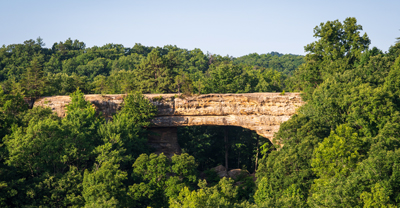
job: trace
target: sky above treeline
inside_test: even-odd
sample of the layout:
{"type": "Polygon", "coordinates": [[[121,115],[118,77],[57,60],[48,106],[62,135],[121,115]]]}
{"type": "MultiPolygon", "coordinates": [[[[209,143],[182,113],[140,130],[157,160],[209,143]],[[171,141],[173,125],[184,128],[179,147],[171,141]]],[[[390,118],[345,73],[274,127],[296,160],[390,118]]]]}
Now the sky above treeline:
{"type": "Polygon", "coordinates": [[[146,46],[156,46],[173,45],[191,50],[198,47],[204,52],[237,57],[253,53],[263,54],[273,51],[285,53],[304,55],[304,46],[316,40],[313,36],[313,28],[322,22],[337,20],[342,21],[347,17],[356,17],[359,23],[371,39],[371,47],[375,46],[383,51],[387,51],[389,47],[395,43],[396,37],[400,37],[400,0],[377,1],[359,0],[313,1],[305,0],[301,1],[289,0],[277,1],[257,0],[237,1],[233,0],[225,1],[212,1],[206,0],[198,1],[154,0],[140,1],[119,0],[109,1],[97,0],[43,1],[19,0],[7,1],[0,1],[0,45],[22,43],[26,40],[41,37],[49,49],[56,42],[64,41],[69,38],[85,42],[87,47],[100,46],[110,43],[121,44],[127,47],[132,47],[136,43],[140,43],[146,46]]]}

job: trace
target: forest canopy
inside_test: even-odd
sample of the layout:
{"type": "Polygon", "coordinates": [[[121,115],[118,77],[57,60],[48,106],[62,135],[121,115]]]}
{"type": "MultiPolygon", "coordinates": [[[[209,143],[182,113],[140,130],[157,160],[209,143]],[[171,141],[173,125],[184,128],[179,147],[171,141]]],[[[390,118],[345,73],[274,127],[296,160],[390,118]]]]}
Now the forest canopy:
{"type": "Polygon", "coordinates": [[[385,52],[375,47],[370,48],[371,41],[355,18],[346,18],[343,22],[336,20],[324,22],[314,28],[315,41],[305,46],[306,55],[302,56],[272,52],[268,54],[251,54],[237,58],[204,53],[200,49],[188,50],[169,45],[162,47],[149,47],[138,44],[130,48],[117,44],[107,44],[101,47],[87,47],[83,41],[69,39],[55,44],[50,48],[45,48],[42,39],[28,40],[21,44],[3,45],[0,50],[0,207],[398,207],[400,203],[400,78],[400,43],[396,42],[385,52]],[[282,123],[273,141],[284,146],[275,146],[249,130],[232,127],[187,127],[178,129],[179,141],[184,153],[169,158],[162,154],[155,154],[147,143],[148,127],[157,110],[141,93],[181,93],[185,94],[226,93],[278,92],[282,91],[299,92],[306,103],[286,122],[282,123]],[[123,107],[107,122],[84,97],[88,93],[126,93],[123,107]],[[59,118],[49,108],[33,107],[26,104],[40,96],[69,95],[72,101],[67,105],[68,113],[64,118],[59,118]],[[236,178],[219,177],[212,167],[225,164],[223,159],[225,150],[230,149],[229,167],[239,168],[245,172],[236,178]],[[223,138],[226,134],[233,140],[224,143],[223,138]],[[249,176],[248,172],[255,172],[255,178],[249,176]]]}
{"type": "Polygon", "coordinates": [[[40,37],[35,40],[28,40],[21,44],[3,45],[0,49],[0,81],[4,91],[13,94],[19,93],[26,97],[33,98],[40,96],[61,95],[67,95],[79,88],[83,93],[114,94],[134,92],[149,93],[203,93],[218,92],[223,93],[280,91],[285,87],[284,79],[292,74],[295,69],[304,62],[304,57],[290,54],[285,55],[274,52],[267,54],[251,54],[237,58],[206,53],[198,49],[189,50],[170,45],[162,47],[149,47],[137,44],[131,48],[118,44],[107,44],[103,46],[86,47],[85,43],[78,40],[68,39],[64,42],[54,43],[51,48],[44,48],[43,41],[40,37]],[[223,88],[215,89],[216,84],[223,88]]]}

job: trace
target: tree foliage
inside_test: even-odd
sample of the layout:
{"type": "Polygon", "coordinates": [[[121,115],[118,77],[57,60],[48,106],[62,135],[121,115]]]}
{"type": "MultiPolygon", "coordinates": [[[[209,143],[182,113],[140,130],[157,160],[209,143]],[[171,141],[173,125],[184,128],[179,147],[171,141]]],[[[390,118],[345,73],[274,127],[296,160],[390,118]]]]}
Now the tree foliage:
{"type": "Polygon", "coordinates": [[[320,39],[306,46],[306,62],[293,74],[304,91],[302,98],[308,102],[298,110],[298,114],[282,125],[274,140],[284,146],[278,151],[264,155],[257,173],[258,177],[258,188],[254,197],[256,203],[260,206],[333,207],[393,207],[398,205],[399,194],[397,190],[397,180],[398,170],[396,157],[399,137],[397,121],[399,117],[398,91],[396,75],[398,55],[395,44],[387,54],[375,48],[369,50],[368,46],[370,42],[366,34],[360,35],[361,26],[357,25],[355,18],[348,18],[342,23],[337,21],[322,23],[314,29],[315,36],[320,39]]]}
{"type": "Polygon", "coordinates": [[[322,23],[314,28],[314,36],[317,40],[305,46],[306,57],[281,53],[251,54],[236,58],[203,52],[199,49],[188,50],[169,45],[162,47],[148,47],[137,43],[131,48],[118,44],[88,47],[82,41],[69,39],[45,48],[42,39],[28,40],[21,44],[3,45],[0,50],[0,207],[251,207],[397,207],[400,203],[400,43],[396,43],[385,52],[375,47],[369,48],[370,40],[354,18],[347,18],[342,22],[335,20],[322,23]],[[234,93],[275,92],[283,91],[300,91],[305,104],[287,121],[282,123],[272,144],[250,131],[232,127],[186,127],[178,129],[179,140],[183,153],[169,158],[162,154],[154,154],[147,144],[148,129],[151,125],[151,120],[157,113],[157,108],[137,92],[148,93],[183,93],[187,95],[198,93],[234,93]],[[84,97],[89,93],[125,93],[121,110],[107,120],[84,97]],[[48,95],[71,95],[65,118],[59,118],[48,108],[35,107],[31,109],[34,99],[48,95]],[[250,171],[256,170],[256,185],[251,177],[221,178],[211,168],[224,163],[227,149],[228,166],[250,171]],[[230,138],[224,143],[223,137],[230,138]]]}

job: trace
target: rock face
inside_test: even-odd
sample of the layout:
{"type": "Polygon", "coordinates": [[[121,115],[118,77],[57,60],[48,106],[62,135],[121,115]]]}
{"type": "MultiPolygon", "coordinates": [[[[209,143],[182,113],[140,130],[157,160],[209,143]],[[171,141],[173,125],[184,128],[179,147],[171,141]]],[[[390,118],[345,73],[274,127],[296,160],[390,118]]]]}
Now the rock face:
{"type": "Polygon", "coordinates": [[[229,177],[235,180],[241,175],[250,175],[247,170],[238,169],[234,169],[227,171],[225,167],[221,165],[216,166],[218,167],[211,168],[211,170],[214,170],[220,178],[225,177],[229,177]]]}
{"type": "Polygon", "coordinates": [[[151,128],[150,130],[151,132],[148,137],[148,143],[150,147],[154,149],[156,154],[165,153],[163,154],[170,158],[175,154],[181,154],[181,149],[178,143],[177,136],[177,129],[176,127],[174,128],[151,128]]]}
{"type": "Polygon", "coordinates": [[[303,103],[298,93],[289,93],[282,95],[279,93],[251,93],[247,94],[211,94],[180,98],[171,99],[171,97],[166,97],[154,103],[162,109],[157,117],[153,121],[153,125],[162,127],[213,125],[222,125],[239,126],[256,131],[260,135],[272,140],[274,133],[278,131],[281,123],[288,120],[295,112],[297,107],[301,106],[303,103]]]}
{"type": "MultiPolygon", "coordinates": [[[[158,115],[152,120],[153,126],[152,130],[155,134],[149,134],[149,144],[156,149],[156,152],[162,152],[170,157],[174,154],[179,154],[181,150],[177,142],[176,127],[183,126],[220,125],[224,126],[229,125],[234,126],[238,126],[256,131],[260,135],[267,138],[272,142],[274,133],[278,131],[281,123],[289,119],[303,103],[298,93],[287,93],[283,95],[279,93],[249,93],[245,94],[211,94],[188,96],[181,96],[174,94],[148,94],[144,95],[158,108],[158,115]]],[[[104,114],[107,119],[111,119],[113,114],[117,112],[121,107],[125,95],[118,94],[114,95],[85,95],[85,99],[91,102],[96,109],[104,114]]],[[[66,113],[65,107],[70,101],[70,96],[53,96],[51,97],[43,97],[34,102],[33,107],[41,106],[46,107],[50,107],[59,117],[64,117],[66,113]]]]}
{"type": "MultiPolygon", "coordinates": [[[[121,107],[122,102],[123,104],[123,99],[125,95],[99,95],[93,94],[95,95],[85,95],[86,100],[91,102],[96,109],[98,111],[103,113],[107,119],[110,119],[121,107]]],[[[38,99],[34,102],[33,107],[39,107],[37,106],[47,107],[51,108],[59,117],[64,117],[66,114],[66,107],[71,101],[69,96],[51,96],[49,97],[43,97],[38,99]]]]}
{"type": "Polygon", "coordinates": [[[218,166],[213,168],[210,168],[215,171],[220,178],[225,177],[229,176],[228,175],[225,167],[221,165],[218,166]]]}
{"type": "Polygon", "coordinates": [[[241,174],[245,175],[249,175],[248,171],[247,170],[237,169],[233,169],[229,171],[228,172],[228,176],[233,179],[236,180],[241,174]]]}
{"type": "MultiPolygon", "coordinates": [[[[281,123],[289,119],[303,103],[298,93],[287,93],[283,95],[279,93],[247,93],[245,94],[211,94],[188,96],[179,96],[175,94],[147,94],[145,95],[152,103],[158,107],[158,114],[152,121],[154,127],[168,127],[189,126],[212,125],[224,125],[239,126],[256,131],[260,135],[272,140],[274,133],[278,131],[281,123]]],[[[90,101],[98,111],[102,111],[106,118],[110,118],[122,106],[124,95],[85,95],[86,100],[90,101]]],[[[42,106],[49,107],[60,116],[65,116],[65,107],[70,101],[69,96],[53,96],[51,97],[44,97],[35,101],[34,106],[42,106]]]]}

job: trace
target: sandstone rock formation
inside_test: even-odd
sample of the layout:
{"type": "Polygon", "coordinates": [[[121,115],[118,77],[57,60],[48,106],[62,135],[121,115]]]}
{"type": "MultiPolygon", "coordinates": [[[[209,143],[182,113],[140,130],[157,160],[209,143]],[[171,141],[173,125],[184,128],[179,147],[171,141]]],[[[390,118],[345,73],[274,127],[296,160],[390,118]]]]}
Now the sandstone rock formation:
{"type": "Polygon", "coordinates": [[[228,177],[228,175],[225,167],[221,165],[216,166],[218,167],[211,168],[211,170],[214,170],[220,178],[224,177],[228,177]]]}
{"type": "MultiPolygon", "coordinates": [[[[278,131],[281,123],[289,119],[303,103],[298,93],[286,93],[284,96],[279,93],[249,93],[245,94],[211,94],[188,96],[182,96],[174,94],[148,94],[144,95],[158,108],[157,116],[152,120],[153,126],[150,130],[154,133],[149,135],[149,145],[154,148],[156,153],[163,153],[170,158],[174,154],[180,154],[181,150],[177,141],[176,127],[183,126],[216,125],[226,125],[239,126],[256,131],[258,134],[267,138],[272,142],[274,133],[278,131]]],[[[114,95],[85,95],[85,99],[91,102],[98,112],[102,112],[106,119],[111,119],[113,115],[121,108],[125,95],[116,94],[114,95]]],[[[70,96],[53,96],[51,97],[43,97],[35,101],[33,107],[41,106],[46,107],[50,107],[59,117],[64,117],[67,113],[65,107],[70,101],[70,96]]]]}
{"type": "Polygon", "coordinates": [[[148,137],[148,145],[152,148],[154,149],[156,154],[164,153],[168,158],[170,158],[175,154],[181,154],[181,149],[178,143],[177,136],[177,128],[151,128],[150,130],[151,132],[148,137]]]}
{"type": "Polygon", "coordinates": [[[228,172],[228,176],[233,179],[235,180],[241,175],[246,175],[246,176],[250,175],[248,171],[247,170],[237,169],[233,169],[229,171],[228,172]]]}
{"type": "MultiPolygon", "coordinates": [[[[247,93],[245,94],[211,94],[187,96],[179,96],[175,94],[147,94],[145,95],[152,103],[158,107],[158,114],[152,121],[154,127],[169,127],[188,126],[211,125],[226,125],[239,126],[256,131],[260,135],[272,140],[274,133],[278,131],[281,123],[289,119],[303,103],[298,93],[287,93],[283,95],[279,93],[247,93]]],[[[86,100],[90,101],[92,104],[108,118],[109,118],[120,109],[125,95],[85,95],[86,100]]],[[[60,116],[65,116],[65,107],[70,101],[69,96],[53,96],[51,97],[44,97],[35,101],[34,106],[42,106],[49,107],[60,116]]]]}
{"type": "Polygon", "coordinates": [[[225,177],[229,177],[235,180],[241,175],[250,175],[248,171],[246,170],[238,169],[234,169],[227,171],[225,167],[223,165],[219,165],[210,169],[214,171],[215,171],[220,178],[225,177]]]}

